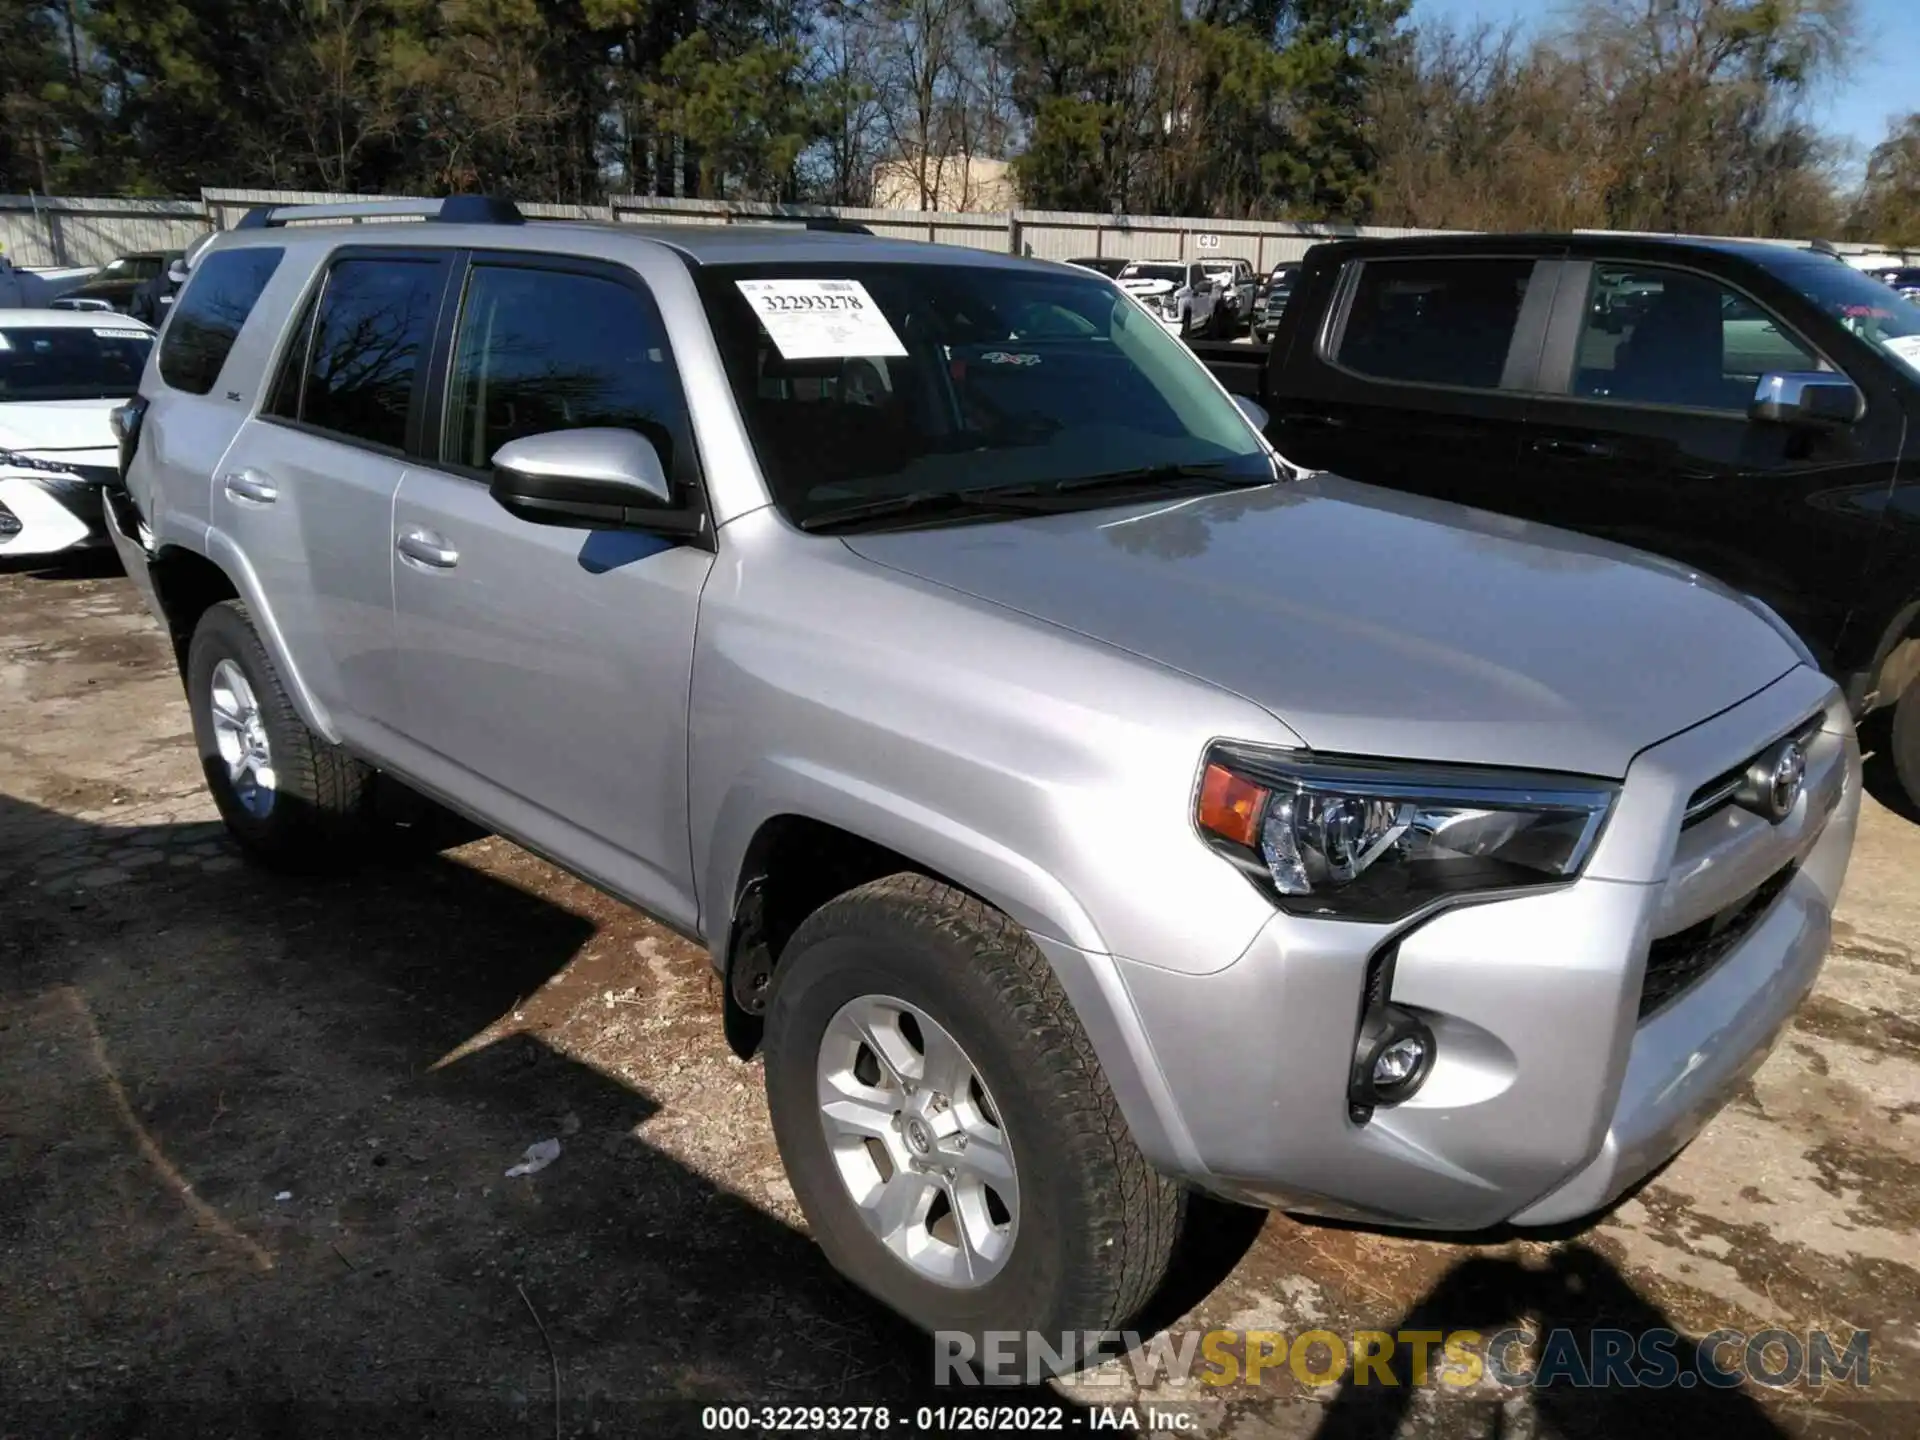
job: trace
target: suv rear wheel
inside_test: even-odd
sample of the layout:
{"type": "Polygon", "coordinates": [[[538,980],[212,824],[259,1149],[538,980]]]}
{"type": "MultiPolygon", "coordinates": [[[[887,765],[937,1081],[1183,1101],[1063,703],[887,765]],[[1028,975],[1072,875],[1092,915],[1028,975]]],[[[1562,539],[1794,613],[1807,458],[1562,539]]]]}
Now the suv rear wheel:
{"type": "Polygon", "coordinates": [[[310,731],[294,708],[242,602],[235,600],[213,605],[199,618],[189,648],[186,681],[195,735],[209,789],[230,831],[250,854],[270,865],[291,869],[329,868],[348,863],[371,809],[373,771],[310,731]]]}
{"type": "Polygon", "coordinates": [[[766,1075],[772,1121],[791,1183],[818,1242],[836,1268],[887,1305],[928,1331],[1033,1330],[1057,1347],[1062,1333],[1118,1328],[1141,1308],[1165,1275],[1183,1210],[1184,1190],[1150,1168],[1135,1147],[1082,1027],[1039,950],[1010,918],[927,877],[902,873],[862,886],[822,906],[794,935],[779,966],[766,1031],[766,1075]]]}

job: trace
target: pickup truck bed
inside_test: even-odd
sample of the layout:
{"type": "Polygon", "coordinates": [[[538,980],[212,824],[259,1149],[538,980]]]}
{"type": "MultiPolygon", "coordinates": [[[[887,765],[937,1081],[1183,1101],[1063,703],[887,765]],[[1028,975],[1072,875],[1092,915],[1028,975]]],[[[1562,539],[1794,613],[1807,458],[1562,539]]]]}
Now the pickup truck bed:
{"type": "Polygon", "coordinates": [[[1260,344],[1213,340],[1191,340],[1188,344],[1198,358],[1215,374],[1230,393],[1256,399],[1261,397],[1263,374],[1269,347],[1260,344]]]}

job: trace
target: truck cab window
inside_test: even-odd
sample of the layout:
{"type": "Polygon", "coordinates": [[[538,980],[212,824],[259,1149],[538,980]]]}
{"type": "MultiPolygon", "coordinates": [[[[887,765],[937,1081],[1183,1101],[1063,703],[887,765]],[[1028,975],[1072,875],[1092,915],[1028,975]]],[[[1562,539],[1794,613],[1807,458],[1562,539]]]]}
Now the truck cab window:
{"type": "Polygon", "coordinates": [[[1534,262],[1524,258],[1451,258],[1362,261],[1334,358],[1343,368],[1380,380],[1484,389],[1499,388],[1534,262]]]}
{"type": "Polygon", "coordinates": [[[1586,319],[1580,343],[1572,393],[1588,398],[1746,413],[1761,374],[1822,369],[1822,361],[1774,318],[1739,293],[1708,277],[1671,268],[1601,264],[1594,267],[1586,319]]]}

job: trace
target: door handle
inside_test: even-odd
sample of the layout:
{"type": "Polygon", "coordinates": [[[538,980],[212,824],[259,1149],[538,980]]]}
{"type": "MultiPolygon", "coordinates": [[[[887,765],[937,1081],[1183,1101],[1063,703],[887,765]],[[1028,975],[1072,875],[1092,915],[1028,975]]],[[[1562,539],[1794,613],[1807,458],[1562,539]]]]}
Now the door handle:
{"type": "Polygon", "coordinates": [[[1614,458],[1619,453],[1614,446],[1605,442],[1564,439],[1542,439],[1531,442],[1529,448],[1533,453],[1558,458],[1581,459],[1599,459],[1614,458]]]}
{"type": "Polygon", "coordinates": [[[404,559],[422,566],[438,569],[451,569],[458,563],[458,552],[436,533],[425,529],[411,527],[398,533],[395,544],[396,552],[404,559]]]}
{"type": "Polygon", "coordinates": [[[231,499],[265,505],[273,503],[278,499],[278,488],[272,481],[259,471],[249,468],[244,468],[224,475],[222,483],[225,492],[231,499]]]}

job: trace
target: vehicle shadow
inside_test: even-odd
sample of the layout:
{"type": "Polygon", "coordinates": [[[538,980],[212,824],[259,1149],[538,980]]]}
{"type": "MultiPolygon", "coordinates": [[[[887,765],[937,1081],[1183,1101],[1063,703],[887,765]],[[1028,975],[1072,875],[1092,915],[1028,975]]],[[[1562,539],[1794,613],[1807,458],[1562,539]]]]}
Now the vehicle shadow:
{"type": "MultiPolygon", "coordinates": [[[[1733,1355],[1708,1355],[1703,1340],[1688,1335],[1599,1252],[1583,1244],[1560,1246],[1536,1266],[1505,1256],[1476,1255],[1457,1264],[1385,1331],[1394,1336],[1420,1331],[1434,1337],[1426,1375],[1416,1376],[1415,1346],[1398,1343],[1385,1363],[1392,1383],[1383,1385],[1377,1372],[1363,1385],[1350,1370],[1327,1404],[1313,1440],[1348,1440],[1400,1433],[1423,1391],[1447,1393],[1439,1337],[1470,1330],[1489,1343],[1503,1331],[1523,1329],[1541,1338],[1541,1347],[1525,1360],[1514,1354],[1514,1367],[1528,1372],[1551,1357],[1576,1356],[1579,1368],[1527,1389],[1528,1433],[1558,1440],[1616,1440],[1622,1436],[1779,1437],[1788,1433],[1744,1390],[1700,1384],[1704,1358],[1723,1370],[1734,1362],[1733,1355]],[[1671,1334],[1668,1350],[1674,1367],[1670,1383],[1657,1386],[1627,1385],[1593,1373],[1596,1357],[1657,1331],[1671,1334]]],[[[1466,1412],[1447,1433],[1496,1437],[1508,1434],[1512,1419],[1501,1405],[1461,1395],[1457,1402],[1466,1412]]]]}
{"type": "MultiPolygon", "coordinates": [[[[703,1097],[738,1090],[749,1123],[760,1072],[691,1037],[719,1015],[700,1013],[705,961],[688,946],[695,973],[673,978],[629,911],[566,879],[539,888],[449,856],[315,880],[279,877],[243,865],[217,824],[91,824],[0,795],[0,1273],[0,1330],[11,1336],[4,1431],[49,1435],[697,1434],[703,1405],[891,1405],[894,1414],[971,1397],[932,1385],[930,1342],[833,1275],[805,1237],[716,1178],[741,1147],[766,1143],[758,1124],[696,1121],[621,1077],[620,1047],[677,1046],[703,1097]],[[503,1176],[533,1141],[559,1138],[561,1157],[533,1176],[503,1176]],[[671,1006],[647,987],[692,986],[671,1006]]],[[[1063,1404],[1049,1391],[994,1391],[996,1403],[1063,1404]]]]}
{"type": "Polygon", "coordinates": [[[108,578],[123,575],[124,571],[117,554],[109,545],[83,549],[36,555],[0,554],[0,575],[17,574],[40,580],[63,581],[108,578]]]}

